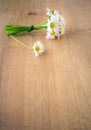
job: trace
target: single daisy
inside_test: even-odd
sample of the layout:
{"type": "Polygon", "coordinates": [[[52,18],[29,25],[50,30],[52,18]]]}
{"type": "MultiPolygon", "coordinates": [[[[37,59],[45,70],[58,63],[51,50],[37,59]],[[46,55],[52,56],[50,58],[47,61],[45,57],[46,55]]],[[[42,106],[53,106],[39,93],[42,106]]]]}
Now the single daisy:
{"type": "Polygon", "coordinates": [[[55,39],[55,34],[54,30],[50,30],[52,31],[47,31],[46,39],[49,39],[47,40],[52,39],[50,40],[55,39]]]}
{"type": "Polygon", "coordinates": [[[54,20],[52,19],[48,19],[47,24],[47,29],[54,29],[54,30],[58,28],[59,26],[58,22],[55,18],[54,20]]]}
{"type": "Polygon", "coordinates": [[[58,13],[58,11],[56,10],[47,8],[46,11],[47,9],[47,13],[46,13],[49,17],[53,15],[57,15],[58,13]]]}
{"type": "Polygon", "coordinates": [[[34,44],[32,48],[33,50],[34,55],[37,56],[42,55],[40,54],[44,53],[44,47],[41,41],[36,41],[38,42],[34,42],[34,44]]]}

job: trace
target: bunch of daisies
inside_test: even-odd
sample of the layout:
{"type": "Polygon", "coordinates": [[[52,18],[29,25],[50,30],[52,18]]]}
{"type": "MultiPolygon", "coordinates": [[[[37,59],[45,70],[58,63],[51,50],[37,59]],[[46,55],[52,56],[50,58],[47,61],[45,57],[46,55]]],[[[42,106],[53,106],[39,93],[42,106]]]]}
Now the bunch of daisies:
{"type": "Polygon", "coordinates": [[[65,21],[63,16],[58,13],[59,12],[55,10],[51,10],[47,8],[47,14],[49,18],[47,22],[47,34],[46,39],[55,39],[57,36],[58,40],[61,36],[62,35],[65,33],[65,25],[66,27],[65,21]]]}
{"type": "Polygon", "coordinates": [[[8,35],[15,40],[20,44],[28,48],[33,50],[33,54],[34,52],[35,56],[38,56],[42,54],[43,52],[44,54],[44,47],[41,41],[38,41],[34,43],[33,47],[31,47],[20,41],[13,36],[14,35],[19,35],[23,33],[27,33],[25,32],[29,33],[33,31],[34,30],[46,29],[47,31],[46,39],[52,39],[50,40],[57,38],[59,39],[61,36],[62,35],[65,33],[65,25],[66,27],[65,21],[63,16],[59,14],[60,13],[56,10],[51,10],[47,8],[47,13],[46,13],[48,17],[48,18],[47,22],[43,23],[44,24],[32,25],[28,26],[16,25],[6,25],[6,31],[7,35],[8,35]]]}

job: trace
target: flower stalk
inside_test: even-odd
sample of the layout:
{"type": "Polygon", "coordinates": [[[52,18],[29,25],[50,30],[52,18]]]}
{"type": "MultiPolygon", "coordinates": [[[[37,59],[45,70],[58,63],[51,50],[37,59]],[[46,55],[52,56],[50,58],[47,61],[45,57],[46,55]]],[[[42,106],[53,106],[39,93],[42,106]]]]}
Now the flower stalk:
{"type": "Polygon", "coordinates": [[[15,40],[18,44],[20,44],[25,47],[29,49],[33,49],[32,48],[21,41],[14,37],[15,36],[10,35],[11,38],[15,40]]]}

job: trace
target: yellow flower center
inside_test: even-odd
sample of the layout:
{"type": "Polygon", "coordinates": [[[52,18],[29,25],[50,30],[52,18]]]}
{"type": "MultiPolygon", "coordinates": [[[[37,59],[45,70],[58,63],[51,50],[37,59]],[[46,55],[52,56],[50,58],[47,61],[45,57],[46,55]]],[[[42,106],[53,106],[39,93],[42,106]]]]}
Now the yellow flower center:
{"type": "Polygon", "coordinates": [[[40,49],[40,47],[38,45],[35,47],[35,49],[38,53],[40,49]]]}
{"type": "Polygon", "coordinates": [[[54,28],[55,27],[55,23],[53,22],[51,22],[50,25],[51,28],[54,28]]]}
{"type": "Polygon", "coordinates": [[[55,36],[55,32],[53,31],[52,30],[51,35],[55,36]]]}
{"type": "Polygon", "coordinates": [[[51,13],[54,14],[54,10],[52,8],[51,13]]]}

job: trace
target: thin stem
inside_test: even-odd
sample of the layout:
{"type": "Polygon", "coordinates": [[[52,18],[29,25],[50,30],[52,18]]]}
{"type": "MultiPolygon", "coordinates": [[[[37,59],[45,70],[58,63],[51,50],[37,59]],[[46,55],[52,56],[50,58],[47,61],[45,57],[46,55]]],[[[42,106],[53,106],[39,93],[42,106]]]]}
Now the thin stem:
{"type": "Polygon", "coordinates": [[[35,30],[40,29],[44,29],[42,28],[46,29],[47,27],[47,25],[45,24],[38,24],[40,25],[35,25],[34,28],[35,30]]]}
{"type": "Polygon", "coordinates": [[[18,43],[29,49],[33,49],[32,48],[21,41],[14,37],[15,36],[10,35],[10,37],[16,41],[18,42],[16,43],[18,43]]]}

